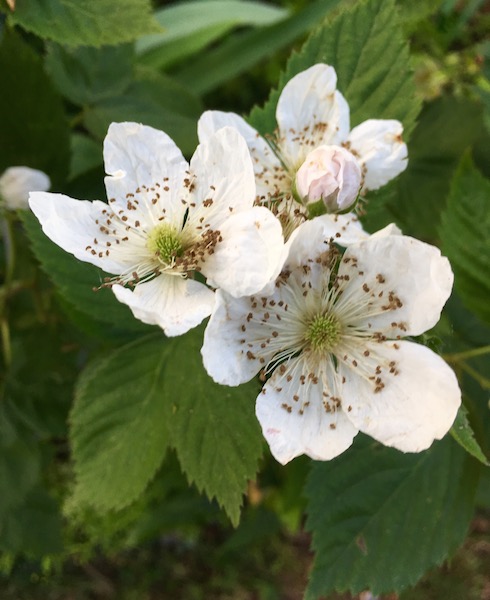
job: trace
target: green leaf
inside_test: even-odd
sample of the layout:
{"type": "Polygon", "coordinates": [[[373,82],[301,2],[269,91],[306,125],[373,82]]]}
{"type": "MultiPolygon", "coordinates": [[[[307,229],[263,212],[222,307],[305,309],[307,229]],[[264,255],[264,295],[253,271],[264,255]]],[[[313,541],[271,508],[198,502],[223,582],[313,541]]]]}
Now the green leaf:
{"type": "Polygon", "coordinates": [[[93,135],[100,138],[104,137],[111,122],[134,121],[143,123],[165,131],[176,143],[185,155],[191,155],[197,146],[197,121],[202,111],[202,106],[199,100],[187,89],[179,83],[172,79],[147,68],[140,67],[136,72],[135,78],[124,94],[116,96],[97,103],[85,112],[84,124],[93,135]]]}
{"type": "Polygon", "coordinates": [[[178,338],[166,339],[162,335],[149,337],[121,348],[97,365],[88,369],[81,377],[71,418],[71,435],[77,480],[75,501],[94,505],[101,510],[120,508],[132,502],[141,494],[161,463],[168,445],[175,447],[181,465],[189,480],[210,497],[215,497],[234,523],[238,523],[242,498],[248,480],[255,476],[262,449],[262,437],[254,413],[254,401],[257,391],[251,386],[228,388],[213,383],[204,370],[199,350],[202,340],[202,330],[198,329],[178,338]]]}
{"type": "Polygon", "coordinates": [[[235,27],[249,25],[262,26],[272,24],[285,18],[288,14],[287,9],[271,6],[261,2],[238,0],[208,0],[203,8],[203,1],[192,1],[163,8],[155,12],[156,20],[166,29],[162,33],[141,37],[136,44],[136,50],[143,62],[159,68],[167,67],[174,62],[198,51],[219,38],[235,27]]]}
{"type": "Polygon", "coordinates": [[[200,491],[204,490],[209,498],[215,497],[227,513],[234,525],[238,524],[242,499],[248,480],[255,477],[262,450],[262,438],[254,410],[256,396],[259,391],[254,383],[232,388],[215,384],[204,370],[199,350],[202,344],[202,331],[198,329],[176,340],[167,365],[168,390],[167,419],[171,443],[175,447],[182,468],[191,482],[195,482],[200,491]]]}
{"type": "Polygon", "coordinates": [[[238,527],[226,540],[219,548],[219,556],[222,557],[231,554],[238,555],[245,552],[249,553],[257,543],[263,542],[265,537],[269,539],[280,532],[281,528],[281,522],[276,513],[266,508],[262,504],[255,507],[250,507],[244,514],[244,518],[238,527]]]}
{"type": "Polygon", "coordinates": [[[455,440],[470,454],[487,466],[490,464],[475,438],[475,435],[468,420],[468,413],[464,405],[461,405],[454,423],[451,429],[451,433],[455,440]]]}
{"type": "Polygon", "coordinates": [[[266,59],[270,59],[272,54],[288,46],[300,36],[311,29],[326,15],[341,3],[341,0],[317,0],[308,4],[299,12],[276,24],[251,31],[236,34],[218,47],[205,53],[175,73],[179,80],[198,94],[204,94],[218,87],[226,81],[244,72],[260,61],[266,59]]]}
{"type": "Polygon", "coordinates": [[[159,24],[167,30],[162,33],[141,38],[137,43],[137,50],[145,49],[158,45],[163,41],[175,40],[190,36],[201,30],[220,23],[227,23],[233,26],[244,25],[263,25],[272,24],[288,16],[288,10],[258,1],[240,0],[207,0],[205,4],[200,0],[194,0],[160,9],[155,12],[155,17],[159,24]]]}
{"type": "Polygon", "coordinates": [[[389,205],[404,233],[431,240],[437,239],[437,231],[447,199],[451,179],[465,150],[475,142],[483,127],[481,107],[468,99],[462,100],[451,97],[443,97],[425,107],[408,146],[409,165],[407,170],[395,180],[395,194],[389,205]]]}
{"type": "Polygon", "coordinates": [[[431,566],[439,564],[463,541],[474,510],[473,501],[478,480],[479,465],[449,438],[437,443],[428,451],[418,454],[405,454],[379,445],[362,437],[350,450],[331,462],[317,463],[311,473],[307,486],[309,501],[307,529],[313,532],[313,544],[316,554],[306,599],[313,600],[333,590],[359,592],[367,588],[374,594],[401,590],[417,581],[431,566]]]}
{"type": "Polygon", "coordinates": [[[475,169],[469,157],[465,156],[452,182],[447,207],[442,216],[440,231],[443,251],[451,261],[455,276],[455,287],[467,307],[472,310],[486,323],[490,323],[490,281],[488,275],[490,268],[490,182],[475,169]]]}
{"type": "Polygon", "coordinates": [[[86,135],[75,133],[71,135],[71,152],[70,175],[70,181],[83,174],[102,165],[103,160],[102,145],[86,135]]]}
{"type": "Polygon", "coordinates": [[[416,4],[411,0],[397,0],[397,4],[400,10],[400,19],[407,30],[412,31],[416,29],[419,22],[428,18],[438,10],[443,0],[419,0],[416,4]]]}
{"type": "Polygon", "coordinates": [[[7,30],[1,39],[0,48],[0,71],[2,79],[0,101],[0,172],[11,166],[27,166],[43,170],[50,176],[54,187],[65,179],[68,169],[69,145],[69,131],[61,100],[54,90],[50,81],[43,69],[42,62],[25,42],[16,34],[7,30]]]}
{"type": "Polygon", "coordinates": [[[37,445],[31,437],[27,438],[22,436],[8,411],[6,399],[2,398],[0,405],[0,479],[2,487],[2,492],[0,496],[0,523],[7,511],[23,502],[26,495],[38,480],[40,468],[40,457],[37,445]]]}
{"type": "Polygon", "coordinates": [[[479,485],[477,492],[476,503],[478,508],[483,508],[490,511],[490,469],[485,469],[482,473],[480,480],[479,485]]]}
{"type": "Polygon", "coordinates": [[[8,514],[4,521],[0,523],[0,550],[17,554],[22,554],[35,558],[41,558],[49,554],[59,553],[63,550],[62,537],[62,524],[60,511],[57,503],[42,487],[36,486],[22,503],[15,506],[8,514]]]}
{"type": "Polygon", "coordinates": [[[272,132],[275,126],[275,110],[280,91],[293,76],[317,63],[323,62],[334,66],[338,77],[337,86],[349,103],[352,127],[369,118],[384,119],[399,119],[404,125],[406,137],[412,131],[421,103],[415,99],[415,88],[410,67],[408,46],[399,24],[393,0],[369,0],[357,3],[352,10],[346,10],[312,34],[298,53],[292,55],[280,80],[279,89],[273,92],[263,109],[255,109],[251,114],[251,123],[263,133],[272,132]]]}
{"type": "Polygon", "coordinates": [[[152,16],[150,0],[84,0],[80,2],[76,0],[17,0],[15,11],[8,14],[8,22],[18,25],[40,37],[55,41],[59,43],[73,46],[80,45],[100,46],[104,44],[115,44],[132,40],[141,35],[159,31],[160,27],[152,16]]]}
{"type": "Polygon", "coordinates": [[[386,185],[377,190],[369,191],[363,199],[363,214],[359,215],[361,219],[363,227],[370,232],[374,232],[394,222],[395,218],[389,204],[397,199],[398,187],[398,178],[394,179],[386,185]]]}
{"type": "MultiPolygon", "coordinates": [[[[79,371],[79,346],[74,342],[73,331],[67,331],[66,322],[53,314],[48,305],[44,307],[44,314],[51,317],[49,323],[41,317],[37,323],[29,321],[29,326],[13,327],[11,331],[12,359],[9,369],[4,378],[4,397],[2,401],[2,407],[5,413],[2,419],[10,421],[38,458],[42,447],[49,452],[50,444],[38,446],[38,441],[56,438],[65,438],[67,432],[66,421],[71,401],[73,382],[79,371]],[[42,353],[39,347],[39,340],[42,340],[42,353]]],[[[25,316],[27,307],[32,312],[30,304],[17,307],[25,316]]],[[[12,311],[8,315],[12,318],[11,323],[18,323],[12,311]]],[[[29,458],[31,465],[36,462],[29,458]]]]}
{"type": "Polygon", "coordinates": [[[306,506],[306,499],[304,492],[306,479],[312,465],[310,458],[306,456],[301,456],[286,465],[274,464],[275,470],[274,479],[275,485],[268,490],[267,497],[267,505],[278,517],[290,533],[299,532],[303,526],[304,517],[306,506]]]}
{"type": "Polygon", "coordinates": [[[197,31],[188,37],[181,39],[171,40],[162,44],[161,46],[151,46],[136,58],[139,63],[158,69],[165,70],[170,68],[175,64],[196,54],[226,34],[232,28],[226,23],[219,23],[197,31]]]}
{"type": "Polygon", "coordinates": [[[133,74],[132,60],[133,56],[133,47],[129,44],[117,46],[107,46],[97,49],[89,47],[68,48],[51,43],[48,48],[45,60],[46,69],[60,93],[76,105],[80,106],[91,104],[123,94],[131,82],[133,74]]]}
{"type": "Polygon", "coordinates": [[[117,330],[110,333],[127,332],[149,332],[150,328],[134,318],[129,308],[118,301],[110,289],[104,288],[94,292],[94,288],[100,286],[106,274],[94,266],[80,261],[54,244],[43,232],[39,223],[31,212],[25,211],[22,217],[24,226],[30,240],[33,250],[43,269],[51,279],[62,296],[72,305],[99,323],[100,327],[110,325],[117,330]]]}
{"type": "Polygon", "coordinates": [[[171,346],[161,334],[142,339],[119,349],[82,373],[77,386],[74,405],[71,414],[71,440],[77,481],[74,496],[74,503],[90,504],[102,511],[121,508],[130,504],[141,495],[163,461],[169,442],[168,428],[166,423],[167,395],[165,391],[167,374],[166,365],[171,346]]]}
{"type": "Polygon", "coordinates": [[[450,336],[445,341],[446,344],[451,344],[448,351],[458,351],[487,345],[490,338],[490,326],[486,325],[473,313],[468,310],[462,302],[457,292],[453,292],[451,296],[448,300],[444,308],[444,313],[449,317],[451,324],[450,336]]]}
{"type": "Polygon", "coordinates": [[[217,504],[204,497],[195,489],[189,488],[188,482],[181,470],[176,454],[172,451],[167,454],[159,471],[143,497],[125,512],[134,512],[132,527],[124,527],[124,547],[134,547],[153,540],[166,532],[171,533],[183,528],[187,531],[191,529],[199,528],[202,523],[218,519],[220,510],[217,504]]]}

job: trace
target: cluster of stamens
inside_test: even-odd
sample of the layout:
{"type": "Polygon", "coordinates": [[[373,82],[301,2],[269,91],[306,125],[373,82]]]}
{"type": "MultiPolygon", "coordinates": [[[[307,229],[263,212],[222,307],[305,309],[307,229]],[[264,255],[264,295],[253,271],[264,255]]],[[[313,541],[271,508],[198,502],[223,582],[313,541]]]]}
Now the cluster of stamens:
{"type": "Polygon", "coordinates": [[[170,182],[168,177],[164,177],[161,183],[157,182],[153,186],[140,185],[133,193],[127,193],[125,206],[117,203],[115,198],[110,198],[108,207],[101,210],[101,216],[95,222],[101,234],[85,250],[91,254],[109,258],[113,252],[118,259],[122,255],[126,263],[133,263],[126,272],[118,276],[105,278],[102,287],[108,287],[118,284],[134,286],[163,273],[185,277],[195,271],[201,271],[206,258],[214,253],[216,244],[223,240],[221,232],[213,229],[208,221],[209,210],[213,205],[214,186],[210,185],[209,196],[198,207],[192,193],[195,187],[194,178],[188,170],[183,183],[183,197],[181,201],[185,213],[181,223],[175,223],[167,209],[169,205],[170,182]],[[193,211],[193,220],[188,216],[193,211]]]}
{"type": "Polygon", "coordinates": [[[280,200],[271,200],[265,204],[278,219],[281,224],[284,238],[286,242],[293,232],[295,230],[308,219],[308,215],[307,210],[292,197],[288,196],[280,200]]]}
{"type": "MultiPolygon", "coordinates": [[[[263,157],[258,157],[255,148],[251,149],[252,158],[255,164],[255,174],[256,180],[268,188],[267,194],[257,195],[256,204],[265,206],[271,210],[280,221],[282,226],[285,240],[289,238],[293,231],[303,222],[308,219],[308,213],[296,191],[295,180],[296,173],[303,163],[308,153],[324,143],[325,134],[329,127],[329,123],[318,120],[314,113],[311,123],[298,132],[290,129],[288,133],[293,136],[291,140],[299,145],[299,156],[290,157],[285,154],[285,147],[286,137],[278,130],[266,137],[271,150],[280,161],[280,165],[268,166],[263,166],[263,157]],[[261,170],[257,169],[258,164],[262,166],[261,170]]],[[[362,166],[363,180],[366,168],[362,166]]],[[[350,150],[346,144],[342,144],[346,149],[350,150]]],[[[267,155],[268,151],[261,150],[267,155]]]]}
{"type": "MultiPolygon", "coordinates": [[[[339,376],[338,368],[341,363],[369,382],[373,393],[380,393],[387,384],[386,377],[399,375],[398,363],[393,360],[388,361],[378,354],[372,343],[388,342],[386,335],[373,329],[370,323],[371,317],[401,308],[403,304],[395,291],[389,289],[385,276],[381,273],[376,274],[373,281],[367,280],[357,258],[352,255],[343,257],[331,239],[325,252],[292,270],[283,270],[276,282],[276,293],[270,297],[250,297],[250,310],[240,327],[240,342],[244,347],[243,352],[249,361],[259,361],[261,378],[265,382],[271,373],[276,372],[276,392],[283,392],[282,382],[289,383],[296,377],[301,387],[289,401],[282,403],[287,412],[297,411],[301,416],[309,405],[309,387],[318,385],[322,386],[323,408],[328,413],[333,413],[342,407],[341,390],[346,378],[339,376]],[[357,278],[362,291],[367,297],[364,303],[344,297],[346,293],[352,294],[353,283],[357,278]],[[322,274],[323,282],[317,290],[312,284],[310,275],[315,268],[318,287],[318,273],[322,274]],[[255,334],[253,339],[247,339],[247,329],[251,325],[264,335],[255,334]],[[302,356],[304,360],[291,362],[295,358],[302,356]],[[294,369],[302,369],[295,377],[294,369]]],[[[404,323],[392,321],[391,326],[403,332],[406,328],[404,323]]],[[[393,347],[396,351],[400,346],[394,341],[393,347]]],[[[352,410],[352,406],[345,406],[346,412],[352,410]]]]}
{"type": "Polygon", "coordinates": [[[220,230],[207,229],[198,235],[182,254],[175,257],[174,262],[176,269],[182,272],[187,273],[194,271],[201,272],[203,264],[208,256],[214,254],[216,244],[223,241],[220,230]]]}
{"type": "MultiPolygon", "coordinates": [[[[283,156],[283,161],[288,164],[291,172],[295,173],[304,161],[308,153],[313,149],[325,143],[325,134],[331,125],[327,122],[319,120],[316,114],[312,114],[311,122],[298,131],[291,129],[289,130],[290,140],[298,145],[300,150],[298,155],[293,157],[287,157],[283,156]]],[[[285,147],[286,138],[278,132],[276,132],[276,146],[280,149],[285,147]]],[[[335,127],[336,131],[338,131],[338,127],[335,127]]]]}

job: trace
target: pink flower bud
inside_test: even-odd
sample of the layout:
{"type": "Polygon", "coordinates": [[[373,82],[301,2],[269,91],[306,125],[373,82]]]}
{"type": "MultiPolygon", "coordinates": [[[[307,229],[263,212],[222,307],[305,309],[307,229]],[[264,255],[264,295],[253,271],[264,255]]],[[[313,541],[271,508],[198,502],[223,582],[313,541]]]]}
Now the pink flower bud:
{"type": "Polygon", "coordinates": [[[340,146],[331,146],[323,145],[310,152],[296,174],[296,188],[299,195],[304,202],[310,205],[322,199],[329,212],[337,212],[346,210],[355,203],[361,186],[361,170],[357,160],[352,153],[340,146]]]}

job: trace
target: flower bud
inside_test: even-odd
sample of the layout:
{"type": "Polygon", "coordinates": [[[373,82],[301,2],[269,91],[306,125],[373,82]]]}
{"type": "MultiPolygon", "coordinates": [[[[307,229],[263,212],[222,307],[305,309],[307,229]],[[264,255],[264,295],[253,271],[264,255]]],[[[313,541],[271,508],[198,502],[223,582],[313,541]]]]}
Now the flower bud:
{"type": "Polygon", "coordinates": [[[305,204],[313,204],[322,200],[326,207],[328,212],[337,212],[346,210],[355,203],[361,186],[361,170],[357,160],[352,153],[340,146],[331,146],[323,145],[310,152],[296,174],[296,190],[305,204]]]}
{"type": "Polygon", "coordinates": [[[47,191],[50,187],[51,183],[49,177],[42,171],[23,166],[15,166],[7,169],[0,177],[0,201],[4,202],[7,209],[11,210],[24,209],[29,209],[28,200],[30,191],[47,191]]]}

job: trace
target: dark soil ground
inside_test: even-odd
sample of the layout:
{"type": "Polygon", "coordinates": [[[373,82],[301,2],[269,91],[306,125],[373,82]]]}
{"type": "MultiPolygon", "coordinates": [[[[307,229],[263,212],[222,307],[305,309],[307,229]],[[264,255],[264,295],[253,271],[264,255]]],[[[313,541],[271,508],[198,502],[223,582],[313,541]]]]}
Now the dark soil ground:
{"type": "MultiPolygon", "coordinates": [[[[186,542],[177,537],[166,537],[153,544],[136,550],[125,552],[111,558],[100,558],[83,565],[70,560],[61,570],[41,575],[38,566],[26,563],[16,566],[9,578],[0,579],[0,600],[302,600],[312,557],[309,548],[309,537],[303,533],[293,536],[278,535],[257,546],[232,555],[222,556],[219,551],[220,532],[210,528],[204,531],[197,542],[186,542]]],[[[474,520],[466,541],[452,559],[426,575],[416,587],[403,593],[374,597],[367,591],[357,596],[346,594],[333,594],[320,600],[490,600],[490,512],[481,512],[474,520]]]]}

